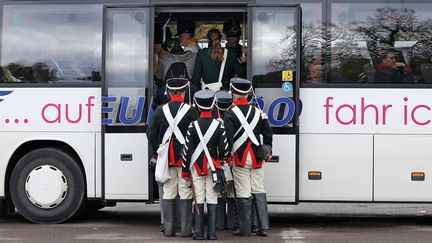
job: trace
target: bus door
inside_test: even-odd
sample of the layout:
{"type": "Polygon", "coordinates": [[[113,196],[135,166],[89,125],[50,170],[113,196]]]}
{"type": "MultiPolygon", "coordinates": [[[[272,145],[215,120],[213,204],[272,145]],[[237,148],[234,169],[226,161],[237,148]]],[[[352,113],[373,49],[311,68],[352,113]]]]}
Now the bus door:
{"type": "Polygon", "coordinates": [[[298,202],[298,146],[299,138],[298,119],[300,107],[299,96],[299,75],[300,52],[298,48],[301,38],[301,8],[297,5],[250,5],[249,10],[249,44],[248,53],[249,57],[248,64],[248,75],[253,81],[257,103],[267,114],[274,133],[273,140],[273,158],[265,165],[265,189],[267,193],[268,200],[272,202],[298,202]]]}
{"type": "Polygon", "coordinates": [[[148,177],[148,142],[146,136],[146,120],[149,115],[148,109],[151,99],[148,99],[152,83],[150,78],[151,48],[150,34],[153,26],[153,9],[149,7],[131,8],[106,7],[104,13],[105,22],[104,31],[105,42],[104,46],[105,68],[104,74],[105,84],[103,92],[103,129],[104,133],[103,140],[103,163],[102,173],[104,177],[102,181],[103,185],[104,198],[110,200],[147,200],[149,196],[148,177]]]}

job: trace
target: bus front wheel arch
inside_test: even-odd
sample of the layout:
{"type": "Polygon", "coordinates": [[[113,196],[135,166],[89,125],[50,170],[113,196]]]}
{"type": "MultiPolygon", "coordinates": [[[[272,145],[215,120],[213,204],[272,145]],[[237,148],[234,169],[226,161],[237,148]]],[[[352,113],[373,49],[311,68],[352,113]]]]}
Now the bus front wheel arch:
{"type": "Polygon", "coordinates": [[[77,213],[81,206],[85,198],[85,181],[83,173],[74,157],[62,149],[56,148],[41,148],[31,151],[20,159],[12,172],[9,189],[12,201],[19,212],[22,215],[28,220],[35,223],[60,223],[69,219],[77,213]]]}

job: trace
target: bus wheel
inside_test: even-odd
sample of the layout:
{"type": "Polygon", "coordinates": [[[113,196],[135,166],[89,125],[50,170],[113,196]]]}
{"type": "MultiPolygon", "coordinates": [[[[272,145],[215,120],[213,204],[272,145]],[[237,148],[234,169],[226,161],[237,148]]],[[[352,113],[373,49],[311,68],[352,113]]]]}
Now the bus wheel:
{"type": "Polygon", "coordinates": [[[84,199],[85,187],[84,177],[82,172],[76,161],[67,153],[59,149],[53,148],[40,148],[32,151],[24,156],[18,163],[12,172],[10,184],[10,192],[12,200],[19,212],[27,219],[35,223],[58,223],[63,222],[72,217],[79,209],[84,199]]]}

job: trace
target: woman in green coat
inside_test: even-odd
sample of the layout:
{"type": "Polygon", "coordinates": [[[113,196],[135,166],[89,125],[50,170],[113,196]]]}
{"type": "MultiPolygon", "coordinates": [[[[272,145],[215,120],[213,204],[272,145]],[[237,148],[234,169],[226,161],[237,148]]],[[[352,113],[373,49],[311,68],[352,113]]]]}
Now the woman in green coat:
{"type": "Polygon", "coordinates": [[[242,65],[241,61],[236,57],[232,49],[226,49],[221,47],[221,32],[216,29],[210,29],[207,35],[209,42],[209,47],[200,50],[196,58],[193,76],[192,83],[199,87],[212,89],[216,91],[222,88],[228,90],[230,79],[234,77],[241,77],[245,78],[246,74],[245,65],[242,65]],[[220,77],[221,68],[223,68],[223,72],[222,77],[220,77]]]}

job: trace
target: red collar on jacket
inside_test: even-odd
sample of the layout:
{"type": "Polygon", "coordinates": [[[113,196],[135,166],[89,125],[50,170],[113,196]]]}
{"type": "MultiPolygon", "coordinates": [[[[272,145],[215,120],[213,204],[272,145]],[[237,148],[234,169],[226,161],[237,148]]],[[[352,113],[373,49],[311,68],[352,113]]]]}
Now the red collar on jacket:
{"type": "Polygon", "coordinates": [[[170,97],[170,101],[173,101],[184,102],[184,97],[182,96],[176,95],[174,95],[170,97]]]}
{"type": "Polygon", "coordinates": [[[235,100],[234,101],[234,105],[247,105],[249,104],[249,100],[248,102],[247,98],[239,98],[235,100]]]}
{"type": "Polygon", "coordinates": [[[200,118],[213,118],[213,116],[211,112],[209,111],[202,111],[200,115],[200,118]]]}

